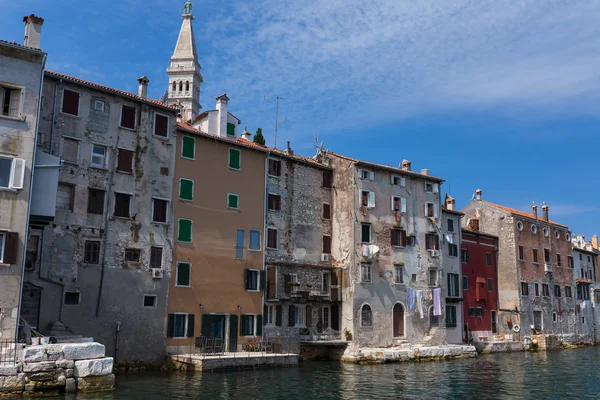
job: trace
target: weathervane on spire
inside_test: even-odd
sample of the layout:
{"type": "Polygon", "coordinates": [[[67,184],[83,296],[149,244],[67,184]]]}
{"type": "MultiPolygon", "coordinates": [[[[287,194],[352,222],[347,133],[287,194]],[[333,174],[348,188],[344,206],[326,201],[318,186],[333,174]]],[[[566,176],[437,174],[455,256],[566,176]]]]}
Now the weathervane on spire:
{"type": "Polygon", "coordinates": [[[189,0],[184,4],[183,13],[184,14],[191,14],[192,8],[192,4],[191,0],[189,0]]]}

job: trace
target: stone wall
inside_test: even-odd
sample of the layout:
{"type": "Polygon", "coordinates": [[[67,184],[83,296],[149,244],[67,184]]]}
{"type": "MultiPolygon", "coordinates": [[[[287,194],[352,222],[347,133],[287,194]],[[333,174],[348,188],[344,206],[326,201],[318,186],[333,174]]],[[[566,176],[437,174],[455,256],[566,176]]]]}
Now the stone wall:
{"type": "Polygon", "coordinates": [[[28,346],[18,350],[18,356],[16,364],[0,364],[0,398],[4,395],[28,395],[35,396],[54,395],[79,391],[92,392],[113,390],[116,377],[113,373],[113,358],[105,356],[105,346],[98,343],[92,342],[90,343],[55,344],[28,346]]]}

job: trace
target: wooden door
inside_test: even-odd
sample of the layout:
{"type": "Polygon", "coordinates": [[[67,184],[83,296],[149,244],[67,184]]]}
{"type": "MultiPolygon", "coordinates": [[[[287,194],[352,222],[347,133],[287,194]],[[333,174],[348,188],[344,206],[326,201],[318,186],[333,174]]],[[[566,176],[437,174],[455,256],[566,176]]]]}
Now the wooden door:
{"type": "Polygon", "coordinates": [[[404,307],[400,303],[394,304],[393,313],[393,337],[402,337],[405,335],[404,330],[404,307]]]}

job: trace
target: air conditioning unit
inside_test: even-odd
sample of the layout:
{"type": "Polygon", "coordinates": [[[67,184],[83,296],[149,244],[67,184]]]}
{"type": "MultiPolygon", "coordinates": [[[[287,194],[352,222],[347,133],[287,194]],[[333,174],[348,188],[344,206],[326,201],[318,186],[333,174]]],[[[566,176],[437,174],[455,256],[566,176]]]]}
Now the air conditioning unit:
{"type": "Polygon", "coordinates": [[[25,262],[25,270],[31,271],[34,270],[34,265],[33,261],[29,261],[29,260],[25,262]]]}
{"type": "Polygon", "coordinates": [[[152,278],[155,279],[162,279],[163,277],[163,270],[159,268],[151,268],[152,278]]]}
{"type": "Polygon", "coordinates": [[[545,265],[545,272],[552,272],[552,263],[548,262],[546,262],[545,265]]]}
{"type": "Polygon", "coordinates": [[[326,262],[330,261],[331,257],[331,255],[326,253],[322,253],[324,254],[321,254],[321,260],[322,262],[326,262]]]}
{"type": "Polygon", "coordinates": [[[438,257],[440,253],[439,254],[439,250],[434,249],[430,249],[428,250],[431,256],[434,257],[438,257]]]}

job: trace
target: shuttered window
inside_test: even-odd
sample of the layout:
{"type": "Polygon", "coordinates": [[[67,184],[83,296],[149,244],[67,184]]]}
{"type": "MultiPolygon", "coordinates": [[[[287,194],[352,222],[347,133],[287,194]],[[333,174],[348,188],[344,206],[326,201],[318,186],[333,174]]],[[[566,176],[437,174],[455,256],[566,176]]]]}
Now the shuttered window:
{"type": "Polygon", "coordinates": [[[192,238],[192,222],[191,220],[183,219],[179,219],[178,230],[178,241],[183,242],[191,242],[192,238]]]}
{"type": "Polygon", "coordinates": [[[392,229],[391,232],[391,245],[397,247],[405,247],[407,243],[407,239],[406,232],[405,230],[397,229],[392,229]]]}
{"type": "Polygon", "coordinates": [[[89,188],[88,199],[88,213],[101,215],[104,213],[104,209],[105,191],[103,190],[89,188]]]}
{"type": "Polygon", "coordinates": [[[187,136],[182,137],[182,156],[183,158],[194,159],[195,157],[195,139],[187,136]]]}
{"type": "Polygon", "coordinates": [[[229,149],[229,168],[237,170],[241,170],[241,153],[239,150],[235,149],[229,149]]]}
{"type": "Polygon", "coordinates": [[[57,191],[56,208],[65,210],[69,211],[73,211],[73,206],[74,186],[69,184],[59,183],[58,186],[57,191]]]}
{"type": "Polygon", "coordinates": [[[155,113],[154,135],[166,138],[168,137],[168,125],[169,119],[167,116],[160,114],[155,113]]]}
{"type": "Polygon", "coordinates": [[[119,193],[115,193],[115,201],[114,216],[124,218],[130,218],[131,195],[127,194],[119,193]]]}
{"type": "Polygon", "coordinates": [[[122,105],[120,126],[124,128],[133,129],[135,129],[135,125],[136,111],[135,107],[128,106],[124,105],[122,105]]]}
{"type": "Polygon", "coordinates": [[[227,123],[227,135],[230,136],[235,136],[235,124],[229,123],[227,123]]]}
{"type": "Polygon", "coordinates": [[[74,163],[78,163],[79,141],[77,140],[67,138],[63,138],[62,159],[66,162],[74,163]]]}
{"type": "Polygon", "coordinates": [[[99,264],[100,258],[100,241],[85,241],[84,258],[84,262],[90,264],[99,264]]]}
{"type": "Polygon", "coordinates": [[[241,315],[241,336],[254,336],[255,332],[254,326],[255,316],[253,315],[241,315]]]}
{"type": "Polygon", "coordinates": [[[152,246],[151,248],[150,255],[150,267],[153,268],[162,268],[162,264],[163,256],[162,254],[163,250],[161,247],[156,247],[152,246]]]}
{"type": "Polygon", "coordinates": [[[176,286],[180,286],[189,287],[191,280],[191,267],[190,263],[184,262],[177,262],[176,279],[176,286]]]}
{"type": "Polygon", "coordinates": [[[129,173],[133,173],[133,158],[134,152],[129,150],[119,149],[118,152],[118,158],[117,171],[122,172],[129,173]]]}
{"type": "Polygon", "coordinates": [[[19,88],[0,86],[0,114],[11,117],[19,117],[21,106],[21,102],[22,90],[19,88]]]}
{"type": "Polygon", "coordinates": [[[267,247],[270,248],[277,248],[277,230],[272,228],[268,228],[267,233],[267,247]]]}
{"type": "Polygon", "coordinates": [[[323,204],[323,219],[330,219],[331,217],[331,208],[330,204],[325,204],[327,203],[323,204]]]}
{"type": "Polygon", "coordinates": [[[168,315],[167,338],[177,338],[194,337],[195,314],[172,313],[168,315]]]}
{"type": "Polygon", "coordinates": [[[227,199],[227,204],[228,208],[234,209],[238,209],[239,207],[239,196],[236,194],[229,193],[227,199]]]}
{"type": "Polygon", "coordinates": [[[193,200],[193,189],[194,181],[192,180],[181,178],[180,181],[179,194],[179,198],[182,200],[193,200]]]}
{"type": "Polygon", "coordinates": [[[64,88],[63,93],[62,112],[68,114],[76,116],[78,115],[79,105],[79,94],[80,93],[65,89],[64,88]]]}
{"type": "Polygon", "coordinates": [[[323,237],[323,246],[322,244],[324,254],[330,254],[331,252],[331,236],[325,235],[323,237]]]}
{"type": "Polygon", "coordinates": [[[166,200],[153,198],[153,221],[158,222],[167,223],[167,213],[168,201],[166,200]]]}

